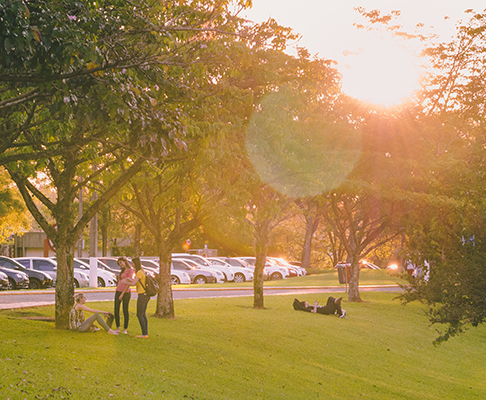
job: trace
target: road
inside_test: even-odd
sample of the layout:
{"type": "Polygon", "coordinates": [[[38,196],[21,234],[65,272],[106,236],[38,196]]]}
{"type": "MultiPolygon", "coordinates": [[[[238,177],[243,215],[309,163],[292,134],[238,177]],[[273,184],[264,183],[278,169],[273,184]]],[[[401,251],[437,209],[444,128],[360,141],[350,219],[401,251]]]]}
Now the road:
{"type": "MultiPolygon", "coordinates": [[[[0,309],[8,309],[33,307],[51,305],[55,305],[55,292],[52,288],[51,290],[29,291],[6,291],[0,292],[0,309]]],[[[218,288],[179,288],[173,288],[173,299],[223,298],[226,297],[246,297],[253,296],[253,288],[230,288],[226,287],[218,288]]],[[[344,287],[334,287],[264,287],[264,295],[299,295],[315,293],[329,293],[344,292],[344,287]]],[[[88,301],[113,301],[115,289],[101,289],[75,290],[77,291],[85,291],[88,301]]],[[[384,286],[376,285],[374,286],[360,286],[360,292],[371,291],[377,291],[396,292],[402,290],[397,286],[384,286]]],[[[132,291],[132,298],[136,298],[136,294],[132,291]]]]}

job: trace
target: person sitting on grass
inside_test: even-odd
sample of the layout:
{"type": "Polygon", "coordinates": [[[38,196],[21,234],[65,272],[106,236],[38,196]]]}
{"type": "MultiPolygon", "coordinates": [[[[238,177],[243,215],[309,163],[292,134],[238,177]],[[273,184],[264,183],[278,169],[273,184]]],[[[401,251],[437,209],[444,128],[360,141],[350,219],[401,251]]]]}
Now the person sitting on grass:
{"type": "Polygon", "coordinates": [[[83,292],[79,294],[75,295],[75,303],[70,312],[69,319],[69,329],[81,332],[91,331],[98,329],[93,325],[96,321],[110,334],[116,335],[118,333],[111,329],[102,317],[101,314],[105,315],[108,320],[113,320],[113,315],[108,312],[89,308],[85,305],[86,298],[83,292]],[[85,320],[84,311],[95,313],[92,316],[85,320]]]}
{"type": "Polygon", "coordinates": [[[319,305],[317,301],[315,302],[313,306],[305,301],[300,301],[294,298],[294,309],[297,310],[328,315],[332,315],[337,314],[341,318],[345,318],[346,312],[341,306],[342,297],[336,298],[330,296],[327,301],[326,306],[319,305]]]}

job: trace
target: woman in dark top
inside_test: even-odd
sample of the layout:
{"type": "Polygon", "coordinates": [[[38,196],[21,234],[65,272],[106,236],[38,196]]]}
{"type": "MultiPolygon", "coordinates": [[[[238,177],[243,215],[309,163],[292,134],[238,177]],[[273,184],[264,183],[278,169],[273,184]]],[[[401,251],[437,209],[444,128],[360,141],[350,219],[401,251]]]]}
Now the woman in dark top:
{"type": "Polygon", "coordinates": [[[345,318],[346,312],[341,306],[342,297],[336,298],[330,296],[327,301],[326,305],[324,306],[319,305],[317,301],[312,305],[311,305],[305,301],[301,302],[302,306],[301,310],[303,311],[329,315],[337,314],[341,318],[345,318]]]}

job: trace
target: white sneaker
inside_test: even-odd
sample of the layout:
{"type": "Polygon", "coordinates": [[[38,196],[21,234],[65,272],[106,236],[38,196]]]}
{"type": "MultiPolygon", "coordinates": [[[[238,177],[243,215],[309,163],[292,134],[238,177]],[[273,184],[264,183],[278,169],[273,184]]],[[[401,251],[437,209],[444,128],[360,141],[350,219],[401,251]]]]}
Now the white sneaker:
{"type": "Polygon", "coordinates": [[[346,318],[346,312],[343,308],[342,310],[342,313],[339,318],[346,318]]]}

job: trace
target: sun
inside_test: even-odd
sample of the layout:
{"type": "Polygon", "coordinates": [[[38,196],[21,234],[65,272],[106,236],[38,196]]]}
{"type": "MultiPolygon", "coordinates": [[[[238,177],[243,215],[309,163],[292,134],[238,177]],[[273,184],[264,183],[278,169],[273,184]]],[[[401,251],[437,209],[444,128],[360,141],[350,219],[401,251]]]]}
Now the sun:
{"type": "Polygon", "coordinates": [[[387,106],[398,105],[408,98],[418,88],[419,76],[417,65],[417,60],[410,51],[398,44],[384,41],[370,42],[357,52],[348,54],[346,58],[346,63],[342,65],[340,69],[343,77],[342,83],[343,91],[348,95],[367,102],[387,106]]]}

